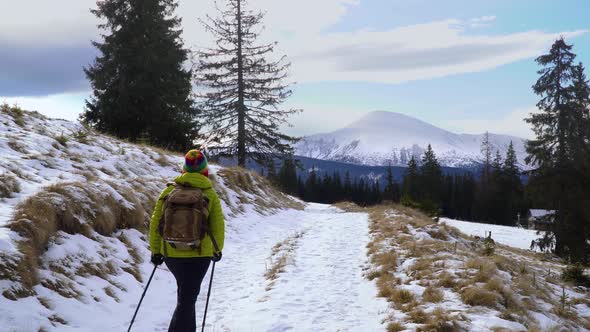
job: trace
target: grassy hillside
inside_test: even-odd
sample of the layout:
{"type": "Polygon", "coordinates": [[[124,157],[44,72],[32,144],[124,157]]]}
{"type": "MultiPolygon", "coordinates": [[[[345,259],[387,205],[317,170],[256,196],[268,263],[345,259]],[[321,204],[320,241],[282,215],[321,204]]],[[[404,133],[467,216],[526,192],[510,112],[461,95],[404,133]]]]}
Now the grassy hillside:
{"type": "MultiPolygon", "coordinates": [[[[143,281],[138,265],[147,258],[139,254],[147,247],[146,231],[155,201],[167,182],[179,174],[183,160],[182,155],[151,147],[133,144],[97,133],[77,123],[47,118],[38,113],[25,111],[3,104],[0,108],[0,243],[0,302],[35,298],[49,310],[52,306],[49,300],[56,294],[63,298],[81,301],[100,301],[107,297],[116,301],[130,280],[143,281]],[[95,280],[91,290],[88,285],[90,279],[95,280]]],[[[286,207],[301,209],[303,204],[278,192],[264,179],[251,172],[238,168],[221,168],[211,164],[211,178],[221,198],[224,211],[227,217],[239,215],[250,210],[260,214],[269,214],[286,207]]],[[[52,323],[59,324],[61,318],[50,316],[52,323]]]]}
{"type": "MultiPolygon", "coordinates": [[[[567,331],[590,330],[590,289],[563,282],[560,275],[565,266],[562,261],[554,257],[502,245],[498,245],[492,250],[479,239],[468,236],[443,223],[437,224],[420,212],[397,205],[359,209],[370,214],[370,229],[372,239],[367,248],[371,263],[366,272],[367,278],[376,281],[379,288],[379,295],[390,302],[390,307],[388,331],[416,330],[421,331],[465,331],[476,330],[509,331],[567,331]]],[[[350,205],[342,205],[346,209],[360,210],[350,205]]]]}

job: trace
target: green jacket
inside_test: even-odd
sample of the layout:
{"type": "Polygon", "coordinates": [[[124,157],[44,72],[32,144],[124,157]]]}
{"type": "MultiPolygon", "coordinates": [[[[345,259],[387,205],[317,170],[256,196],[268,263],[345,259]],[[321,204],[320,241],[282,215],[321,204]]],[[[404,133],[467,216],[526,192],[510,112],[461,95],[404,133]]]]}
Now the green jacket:
{"type": "MultiPolygon", "coordinates": [[[[166,245],[167,253],[168,257],[180,258],[199,257],[212,257],[214,252],[213,244],[208,234],[206,235],[201,245],[201,253],[199,254],[197,250],[178,250],[174,248],[167,243],[164,243],[162,236],[158,233],[158,227],[163,211],[163,198],[173,190],[174,186],[170,185],[160,195],[150,222],[149,237],[150,250],[155,254],[160,254],[164,255],[164,245],[166,245]]],[[[212,187],[210,180],[205,176],[198,173],[184,173],[176,178],[174,182],[178,184],[189,184],[190,186],[202,189],[204,194],[209,198],[209,224],[211,232],[217,243],[220,250],[223,250],[225,232],[224,231],[225,225],[219,197],[212,187]]]]}

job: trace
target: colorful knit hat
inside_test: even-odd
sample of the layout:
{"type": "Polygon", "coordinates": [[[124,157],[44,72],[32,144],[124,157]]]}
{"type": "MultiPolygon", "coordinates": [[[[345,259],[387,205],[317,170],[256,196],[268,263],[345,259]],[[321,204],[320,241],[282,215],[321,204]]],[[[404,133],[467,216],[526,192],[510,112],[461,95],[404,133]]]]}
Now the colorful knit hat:
{"type": "Polygon", "coordinates": [[[189,151],[185,156],[185,162],[183,167],[183,171],[189,173],[200,173],[208,177],[208,164],[206,156],[200,151],[195,149],[189,151]]]}

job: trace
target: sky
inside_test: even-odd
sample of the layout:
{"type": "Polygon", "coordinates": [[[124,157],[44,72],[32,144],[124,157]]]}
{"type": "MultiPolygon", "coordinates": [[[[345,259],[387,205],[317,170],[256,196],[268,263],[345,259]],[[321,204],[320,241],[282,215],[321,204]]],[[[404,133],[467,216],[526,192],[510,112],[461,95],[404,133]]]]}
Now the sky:
{"type": "MultiPolygon", "coordinates": [[[[523,119],[536,110],[537,97],[530,89],[538,77],[535,57],[547,52],[554,40],[562,36],[572,43],[580,61],[590,66],[590,1],[584,0],[394,0],[249,0],[249,7],[266,12],[261,42],[278,41],[275,56],[287,55],[291,63],[290,80],[295,83],[293,95],[284,106],[305,110],[291,120],[292,126],[284,129],[290,134],[300,136],[339,129],[375,109],[403,113],[457,133],[482,133],[486,131],[530,138],[533,133],[523,119]]],[[[90,41],[100,39],[99,22],[89,10],[95,7],[95,0],[65,0],[47,1],[22,0],[6,3],[0,13],[0,100],[55,117],[75,120],[84,108],[84,102],[92,93],[82,68],[91,64],[98,53],[90,41]]],[[[185,46],[192,49],[211,45],[212,39],[197,20],[207,15],[216,15],[212,0],[180,0],[176,13],[181,16],[185,46]]]]}

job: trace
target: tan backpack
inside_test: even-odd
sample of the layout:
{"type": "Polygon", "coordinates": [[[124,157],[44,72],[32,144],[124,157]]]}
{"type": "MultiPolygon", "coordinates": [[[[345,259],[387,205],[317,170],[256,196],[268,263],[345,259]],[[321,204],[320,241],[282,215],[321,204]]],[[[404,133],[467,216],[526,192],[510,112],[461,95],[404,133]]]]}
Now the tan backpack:
{"type": "MultiPolygon", "coordinates": [[[[209,200],[201,189],[172,183],[175,187],[170,193],[164,197],[163,211],[159,226],[159,230],[165,242],[177,250],[198,250],[200,254],[201,247],[201,243],[206,234],[209,234],[216,248],[217,247],[215,241],[211,235],[208,223],[209,210],[208,212],[209,200]]],[[[164,246],[164,256],[167,256],[166,246],[164,246]]]]}

